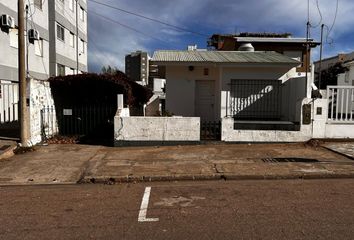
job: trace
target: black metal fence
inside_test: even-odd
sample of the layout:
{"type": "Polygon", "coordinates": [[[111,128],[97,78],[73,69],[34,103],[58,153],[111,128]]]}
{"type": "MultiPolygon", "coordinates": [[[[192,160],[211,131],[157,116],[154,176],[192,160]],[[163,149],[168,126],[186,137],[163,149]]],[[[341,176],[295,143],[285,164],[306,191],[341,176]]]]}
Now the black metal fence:
{"type": "Polygon", "coordinates": [[[228,105],[229,109],[227,109],[228,116],[232,116],[236,119],[251,120],[275,120],[280,119],[281,115],[281,80],[247,80],[239,79],[237,80],[232,80],[230,86],[230,96],[227,97],[228,105]]]}
{"type": "Polygon", "coordinates": [[[201,140],[220,140],[221,138],[221,122],[219,121],[208,121],[206,122],[201,122],[201,140]]]}
{"type": "Polygon", "coordinates": [[[89,105],[71,106],[61,106],[57,113],[59,130],[60,135],[98,135],[113,134],[113,123],[115,114],[117,109],[117,105],[101,104],[87,104],[89,105]]]}

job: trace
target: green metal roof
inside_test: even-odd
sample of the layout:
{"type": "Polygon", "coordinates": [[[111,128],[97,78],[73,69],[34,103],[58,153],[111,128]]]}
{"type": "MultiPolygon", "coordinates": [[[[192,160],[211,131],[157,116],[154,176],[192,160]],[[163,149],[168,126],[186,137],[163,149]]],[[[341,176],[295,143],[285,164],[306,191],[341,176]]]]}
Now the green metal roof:
{"type": "Polygon", "coordinates": [[[191,62],[192,63],[256,63],[260,64],[262,63],[299,65],[301,63],[296,60],[281,54],[274,52],[257,51],[253,52],[237,51],[187,51],[165,50],[158,50],[160,51],[155,51],[152,60],[153,62],[170,63],[178,62],[183,63],[183,62],[187,63],[191,62]]]}

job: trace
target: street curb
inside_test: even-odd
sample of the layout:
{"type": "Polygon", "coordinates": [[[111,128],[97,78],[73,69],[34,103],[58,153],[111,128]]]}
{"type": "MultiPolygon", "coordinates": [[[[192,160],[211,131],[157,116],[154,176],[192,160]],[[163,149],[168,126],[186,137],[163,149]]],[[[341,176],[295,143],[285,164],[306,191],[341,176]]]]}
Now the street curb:
{"type": "Polygon", "coordinates": [[[175,176],[171,175],[167,176],[124,176],[102,177],[86,177],[82,179],[77,182],[79,184],[105,184],[126,183],[149,182],[160,182],[183,181],[195,181],[218,180],[278,180],[285,180],[306,179],[310,180],[319,179],[354,179],[354,173],[322,174],[324,173],[308,173],[304,174],[298,173],[300,174],[280,175],[248,175],[226,174],[204,175],[181,175],[175,176]]]}

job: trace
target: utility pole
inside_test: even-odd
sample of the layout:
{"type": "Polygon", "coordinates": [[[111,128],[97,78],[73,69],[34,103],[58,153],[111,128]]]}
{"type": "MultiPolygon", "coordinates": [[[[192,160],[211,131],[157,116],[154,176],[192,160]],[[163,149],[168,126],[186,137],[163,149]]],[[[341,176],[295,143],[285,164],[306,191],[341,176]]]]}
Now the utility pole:
{"type": "Polygon", "coordinates": [[[310,69],[310,60],[309,51],[310,53],[309,48],[310,50],[309,45],[310,29],[311,24],[310,24],[309,20],[307,23],[306,38],[306,59],[305,61],[306,65],[305,63],[306,73],[306,79],[305,92],[307,93],[308,88],[307,90],[307,88],[309,79],[308,78],[309,73],[308,75],[308,73],[310,69]]]}
{"type": "Polygon", "coordinates": [[[79,44],[78,46],[79,42],[79,35],[78,18],[78,13],[79,11],[78,6],[79,8],[78,0],[76,0],[76,54],[77,70],[77,74],[79,74],[79,44]]]}
{"type": "Polygon", "coordinates": [[[321,89],[322,72],[322,62],[323,46],[323,34],[324,26],[326,25],[322,24],[321,27],[321,39],[320,54],[319,70],[319,81],[318,88],[321,89]]]}
{"type": "Polygon", "coordinates": [[[25,24],[24,19],[24,0],[18,0],[18,66],[19,88],[19,106],[20,128],[20,140],[22,146],[27,147],[28,145],[28,122],[27,115],[28,117],[27,110],[26,84],[25,55],[25,43],[24,28],[25,24]]]}

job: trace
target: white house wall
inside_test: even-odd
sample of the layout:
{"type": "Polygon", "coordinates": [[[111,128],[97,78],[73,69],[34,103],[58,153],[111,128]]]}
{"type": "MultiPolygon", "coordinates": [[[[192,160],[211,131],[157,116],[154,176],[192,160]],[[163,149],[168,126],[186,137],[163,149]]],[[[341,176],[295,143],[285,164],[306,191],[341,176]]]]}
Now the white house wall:
{"type": "Polygon", "coordinates": [[[220,104],[218,104],[220,97],[220,89],[219,72],[217,67],[213,66],[194,66],[194,70],[190,71],[187,66],[166,66],[166,110],[178,116],[191,117],[195,117],[195,89],[197,80],[207,80],[215,82],[215,120],[219,119],[220,108],[220,104]],[[204,75],[204,68],[209,68],[209,75],[207,76],[204,75]]]}
{"type": "Polygon", "coordinates": [[[301,102],[308,94],[308,85],[306,88],[306,79],[303,75],[299,77],[294,69],[283,68],[279,67],[231,67],[210,65],[212,66],[194,66],[194,70],[190,71],[187,66],[166,66],[166,110],[176,115],[190,117],[195,116],[195,94],[196,80],[206,80],[215,81],[215,120],[225,117],[228,106],[227,98],[229,97],[230,85],[232,79],[236,79],[249,80],[254,79],[275,80],[279,80],[283,82],[282,107],[282,120],[299,122],[300,114],[301,102]],[[204,76],[204,68],[209,68],[209,76],[204,76]]]}

